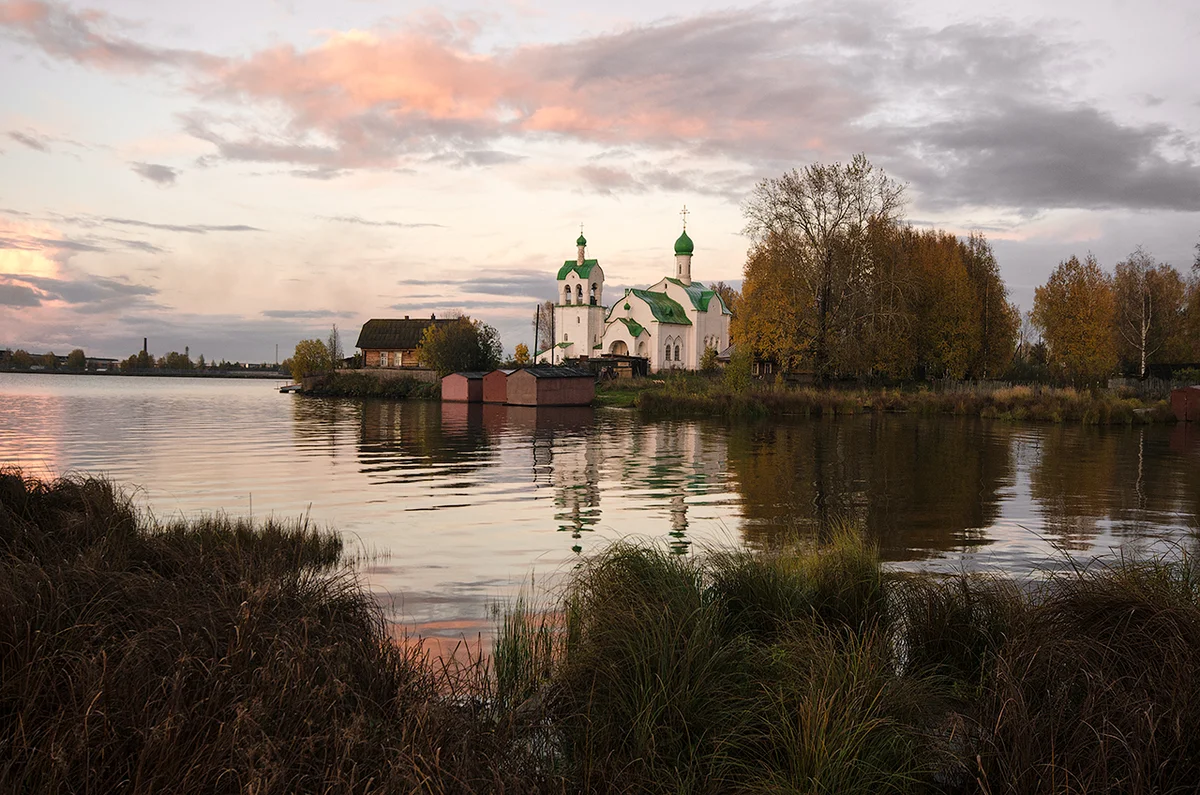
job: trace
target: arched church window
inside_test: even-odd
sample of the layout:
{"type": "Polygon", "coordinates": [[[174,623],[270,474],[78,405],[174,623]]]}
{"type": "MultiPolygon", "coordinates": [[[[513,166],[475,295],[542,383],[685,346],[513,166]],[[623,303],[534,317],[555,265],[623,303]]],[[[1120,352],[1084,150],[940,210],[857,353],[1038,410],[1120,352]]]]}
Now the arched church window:
{"type": "Polygon", "coordinates": [[[564,303],[569,305],[571,302],[571,289],[569,285],[564,287],[565,298],[564,299],[564,303]]]}
{"type": "Polygon", "coordinates": [[[666,346],[664,358],[665,361],[671,361],[671,345],[668,343],[666,346]]]}
{"type": "Polygon", "coordinates": [[[677,343],[674,348],[674,361],[681,361],[680,352],[680,347],[677,343]]]}
{"type": "Polygon", "coordinates": [[[597,297],[598,287],[597,283],[592,283],[590,289],[590,305],[597,305],[597,297]]]}
{"type": "Polygon", "coordinates": [[[582,304],[583,302],[583,293],[581,284],[576,284],[576,293],[577,303],[582,304]]]}

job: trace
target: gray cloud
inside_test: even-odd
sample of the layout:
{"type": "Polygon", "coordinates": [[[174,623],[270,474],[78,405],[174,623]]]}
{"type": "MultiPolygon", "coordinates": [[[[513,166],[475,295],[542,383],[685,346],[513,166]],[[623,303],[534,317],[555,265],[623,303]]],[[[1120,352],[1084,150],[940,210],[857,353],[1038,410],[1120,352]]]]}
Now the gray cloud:
{"type": "Polygon", "coordinates": [[[130,164],[133,171],[144,178],[159,184],[167,186],[173,186],[181,171],[165,165],[140,162],[134,162],[130,164]]]}
{"type": "Polygon", "coordinates": [[[987,21],[930,27],[916,24],[883,0],[820,0],[782,8],[763,6],[665,21],[559,43],[526,45],[495,52],[472,52],[470,37],[433,36],[420,27],[384,30],[370,40],[331,40],[309,50],[281,47],[235,59],[154,47],[114,34],[114,19],[46,3],[29,4],[37,13],[0,13],[0,26],[55,56],[116,70],[166,65],[181,68],[203,100],[239,108],[233,117],[200,110],[179,117],[185,132],[214,147],[202,160],[285,163],[300,177],[324,179],[358,168],[393,168],[435,160],[465,167],[495,165],[519,158],[498,148],[514,140],[582,142],[606,151],[618,146],[637,150],[647,162],[596,162],[565,173],[604,193],[672,191],[741,198],[752,175],[767,175],[814,160],[843,159],[860,150],[907,183],[929,208],[967,202],[1034,212],[1054,208],[1196,209],[1200,186],[1200,145],[1194,134],[1168,125],[1138,124],[1115,118],[1066,88],[1086,75],[1093,52],[1051,25],[987,21]],[[364,96],[335,76],[392,63],[401,72],[429,50],[445,63],[422,71],[421,82],[456,100],[449,112],[405,93],[406,80],[394,80],[394,92],[364,96]],[[718,158],[736,165],[664,168],[661,159],[698,163],[718,158]]]}
{"type": "Polygon", "coordinates": [[[444,162],[455,168],[475,168],[509,164],[519,162],[526,159],[524,155],[519,155],[491,149],[443,153],[429,158],[433,162],[444,162]]]}
{"type": "Polygon", "coordinates": [[[48,139],[34,132],[9,131],[7,137],[27,147],[42,152],[50,152],[48,139]]]}
{"type": "Polygon", "coordinates": [[[406,229],[421,228],[445,228],[443,224],[420,222],[410,223],[406,222],[370,220],[351,215],[341,216],[322,216],[323,220],[333,221],[343,223],[377,227],[390,227],[406,229]]]}
{"type": "Polygon", "coordinates": [[[192,224],[185,225],[156,223],[132,219],[113,217],[105,217],[100,220],[104,223],[166,231],[196,234],[206,234],[214,232],[261,232],[266,230],[256,227],[242,224],[220,225],[192,224]]]}
{"type": "Polygon", "coordinates": [[[263,316],[275,319],[306,319],[329,318],[344,318],[353,317],[356,313],[344,311],[320,310],[267,310],[262,312],[263,316]]]}
{"type": "Polygon", "coordinates": [[[1109,115],[1087,106],[1058,107],[1002,101],[990,112],[894,132],[902,151],[907,149],[911,162],[905,168],[920,188],[924,203],[932,207],[949,207],[961,204],[1014,206],[1032,212],[1045,207],[1122,208],[1189,210],[1200,208],[1200,163],[1167,158],[1163,151],[1174,132],[1164,125],[1122,126],[1109,115]],[[915,162],[920,151],[937,151],[937,161],[915,162]]]}
{"type": "Polygon", "coordinates": [[[167,250],[145,241],[126,239],[117,239],[116,241],[125,247],[147,253],[158,254],[167,253],[167,250]]]}
{"type": "Polygon", "coordinates": [[[26,285],[16,284],[9,282],[0,282],[0,306],[23,308],[24,307],[36,307],[41,305],[41,297],[38,292],[26,285]]]}
{"type": "Polygon", "coordinates": [[[76,311],[86,314],[94,314],[129,308],[133,306],[156,306],[149,298],[158,294],[157,288],[124,280],[90,274],[78,274],[68,278],[59,278],[10,273],[0,273],[0,284],[18,288],[24,287],[28,293],[18,289],[17,293],[27,295],[32,292],[40,301],[55,300],[62,301],[72,306],[76,311]]]}
{"type": "Polygon", "coordinates": [[[103,247],[92,243],[63,238],[47,238],[32,236],[19,236],[17,237],[0,237],[0,249],[35,251],[49,248],[79,252],[102,252],[107,250],[103,247]]]}
{"type": "Polygon", "coordinates": [[[204,67],[213,65],[220,59],[199,52],[149,46],[115,34],[108,30],[121,22],[105,13],[93,10],[77,13],[60,4],[29,0],[22,3],[0,5],[0,28],[6,28],[10,34],[37,46],[49,54],[81,63],[114,69],[137,70],[160,65],[204,67]]]}
{"type": "Polygon", "coordinates": [[[404,286],[425,286],[444,287],[449,286],[471,293],[503,295],[534,295],[542,291],[546,284],[553,284],[553,274],[543,271],[520,269],[491,269],[486,272],[475,275],[442,274],[434,279],[397,279],[396,284],[404,286]]]}

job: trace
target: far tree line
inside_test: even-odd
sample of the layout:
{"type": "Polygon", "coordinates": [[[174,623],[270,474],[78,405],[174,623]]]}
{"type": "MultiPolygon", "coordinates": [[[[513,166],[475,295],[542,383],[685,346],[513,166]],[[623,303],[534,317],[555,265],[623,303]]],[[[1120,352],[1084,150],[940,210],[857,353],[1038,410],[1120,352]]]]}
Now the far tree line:
{"type": "Polygon", "coordinates": [[[821,382],[839,378],[903,380],[935,378],[969,379],[1012,378],[1092,383],[1119,371],[1144,378],[1152,364],[1200,362],[1200,256],[1189,279],[1139,247],[1109,275],[1092,256],[1063,260],[1035,295],[1034,308],[1024,316],[1010,300],[990,243],[978,232],[963,239],[943,230],[918,230],[903,220],[904,188],[858,155],[849,164],[815,165],[760,182],[743,208],[751,244],[732,329],[734,342],[790,371],[807,372],[821,382]]]}

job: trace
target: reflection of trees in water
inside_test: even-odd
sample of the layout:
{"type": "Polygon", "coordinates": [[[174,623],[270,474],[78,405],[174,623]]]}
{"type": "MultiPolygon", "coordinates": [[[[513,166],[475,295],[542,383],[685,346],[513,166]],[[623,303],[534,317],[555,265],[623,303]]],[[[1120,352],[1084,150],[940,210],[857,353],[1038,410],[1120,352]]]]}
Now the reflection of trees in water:
{"type": "Polygon", "coordinates": [[[1184,509],[1190,517],[1190,527],[1200,533],[1200,423],[1179,423],[1172,430],[1169,440],[1169,448],[1173,454],[1181,457],[1182,461],[1180,484],[1184,509]]]}
{"type": "Polygon", "coordinates": [[[297,446],[304,450],[326,450],[331,457],[335,457],[339,448],[339,443],[345,440],[357,418],[358,402],[344,399],[296,397],[292,401],[292,433],[297,446]]]}
{"type": "Polygon", "coordinates": [[[479,404],[368,400],[362,402],[359,420],[359,457],[364,472],[378,475],[386,472],[391,479],[408,480],[417,475],[404,473],[436,466],[442,474],[462,474],[479,470],[492,460],[495,448],[483,427],[482,408],[479,404]]]}
{"type": "Polygon", "coordinates": [[[1099,522],[1110,519],[1113,535],[1136,537],[1153,534],[1155,528],[1176,524],[1178,514],[1197,515],[1195,465],[1187,462],[1188,439],[1175,437],[1176,430],[1159,427],[1091,428],[1052,426],[1043,430],[1041,453],[1030,472],[1031,491],[1038,504],[1046,532],[1058,537],[1066,547],[1083,548],[1100,533],[1099,522]]]}
{"type": "Polygon", "coordinates": [[[971,419],[867,417],[848,419],[734,427],[730,429],[729,467],[743,500],[743,533],[749,545],[771,548],[791,537],[822,537],[838,519],[861,520],[879,542],[885,558],[906,557],[906,549],[954,549],[985,542],[979,530],[990,525],[999,514],[998,489],[1012,481],[1015,469],[1007,430],[971,419]]]}

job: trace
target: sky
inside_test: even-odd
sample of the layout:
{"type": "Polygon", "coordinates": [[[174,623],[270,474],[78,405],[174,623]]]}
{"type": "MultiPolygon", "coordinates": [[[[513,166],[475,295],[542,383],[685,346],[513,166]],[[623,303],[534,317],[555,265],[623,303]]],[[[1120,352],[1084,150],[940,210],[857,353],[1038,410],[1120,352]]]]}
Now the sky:
{"type": "Polygon", "coordinates": [[[1182,270],[1191,266],[1200,234],[1200,6],[1191,1],[1061,0],[750,3],[529,0],[430,3],[296,0],[55,2],[0,0],[0,347],[125,358],[148,340],[152,354],[189,349],[192,357],[260,362],[286,357],[300,338],[324,337],[335,323],[349,351],[365,319],[462,312],[497,327],[507,350],[532,338],[533,306],[555,296],[555,272],[574,252],[580,223],[606,274],[605,299],[670,274],[684,204],[695,246],[694,278],[738,283],[747,253],[742,206],[757,182],[815,162],[844,162],[860,152],[906,187],[906,218],[915,225],[984,233],[993,244],[1012,299],[1024,309],[1059,260],[1091,252],[1110,270],[1138,245],[1182,270]]]}

